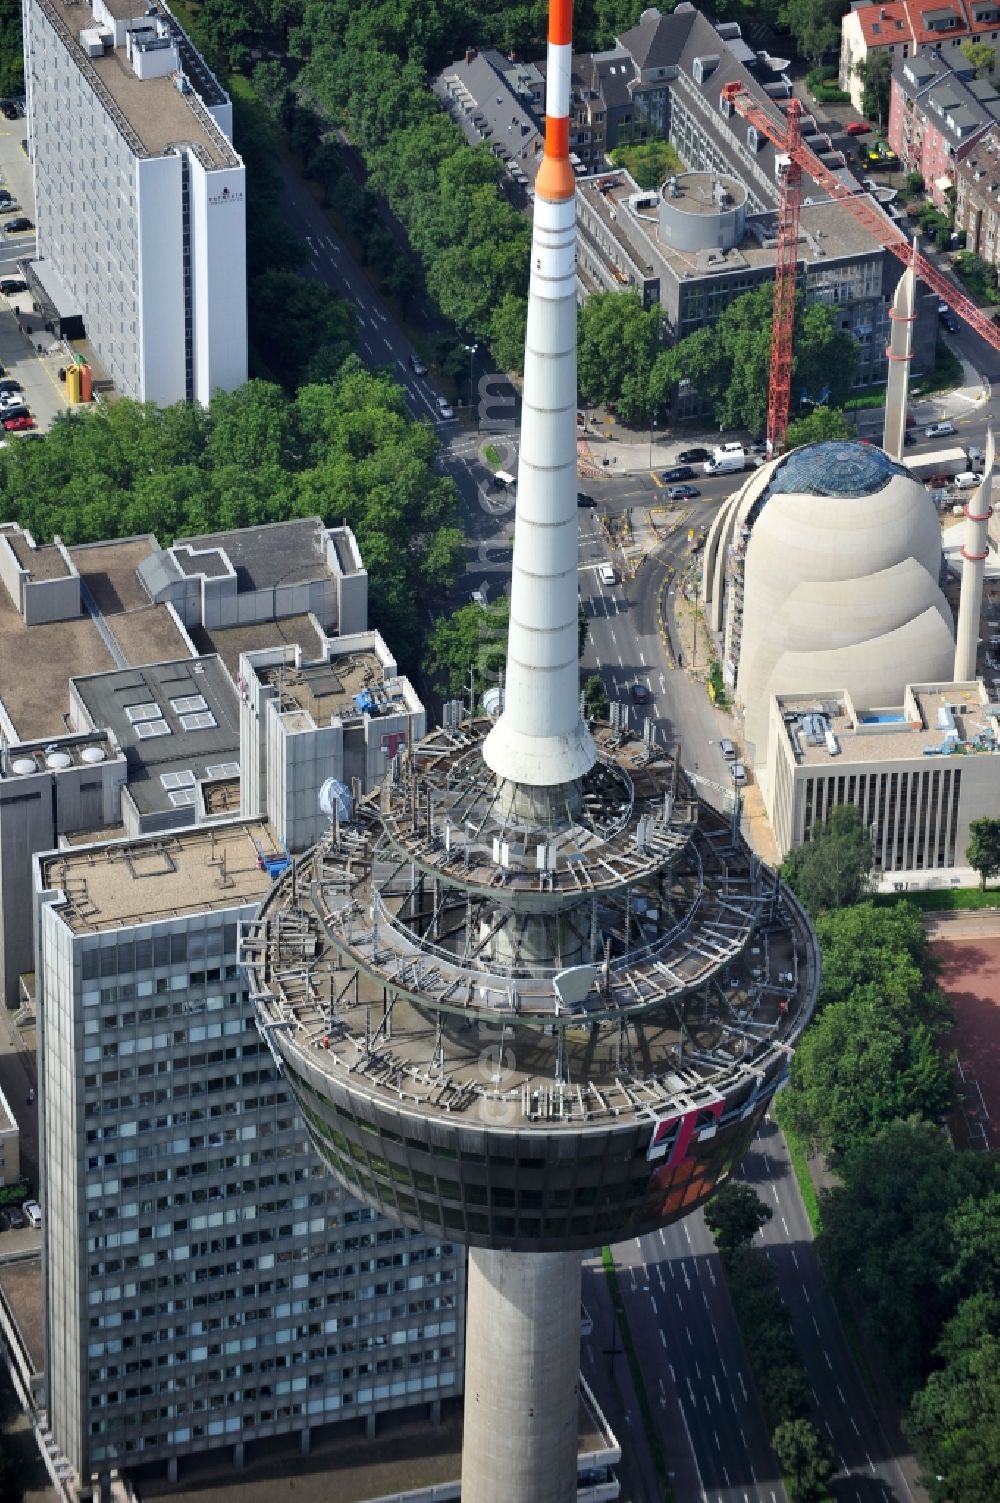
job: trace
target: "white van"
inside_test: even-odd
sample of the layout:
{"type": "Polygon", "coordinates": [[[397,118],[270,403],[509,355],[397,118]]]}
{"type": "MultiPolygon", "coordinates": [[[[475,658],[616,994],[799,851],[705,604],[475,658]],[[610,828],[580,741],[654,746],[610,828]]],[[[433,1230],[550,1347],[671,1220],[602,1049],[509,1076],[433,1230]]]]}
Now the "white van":
{"type": "Polygon", "coordinates": [[[617,581],[614,568],[609,564],[606,563],[599,566],[597,571],[599,580],[603,585],[610,586],[614,586],[617,581]]]}
{"type": "Polygon", "coordinates": [[[706,476],[742,472],[747,462],[742,448],[737,448],[735,452],[731,451],[716,450],[713,458],[703,464],[702,471],[706,476]]]}
{"type": "Polygon", "coordinates": [[[953,479],[952,484],[954,487],[961,490],[974,488],[982,482],[982,476],[971,471],[966,471],[958,474],[953,479]]]}

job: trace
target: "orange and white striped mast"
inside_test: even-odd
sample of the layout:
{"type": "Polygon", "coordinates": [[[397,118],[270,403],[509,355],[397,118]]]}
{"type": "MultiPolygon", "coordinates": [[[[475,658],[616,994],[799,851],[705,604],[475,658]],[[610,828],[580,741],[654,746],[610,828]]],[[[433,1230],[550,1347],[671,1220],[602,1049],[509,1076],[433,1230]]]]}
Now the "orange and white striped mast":
{"type": "MultiPolygon", "coordinates": [[[[503,713],[483,744],[485,762],[507,787],[538,790],[566,788],[582,777],[596,761],[596,750],[579,710],[576,402],[577,398],[576,183],[569,156],[572,43],[572,0],[550,0],[548,37],[545,148],[534,186],[534,206],[508,650],[503,713]]],[[[552,793],[552,807],[565,811],[565,797],[552,793]]],[[[546,804],[536,793],[529,800],[536,812],[546,804]]]]}

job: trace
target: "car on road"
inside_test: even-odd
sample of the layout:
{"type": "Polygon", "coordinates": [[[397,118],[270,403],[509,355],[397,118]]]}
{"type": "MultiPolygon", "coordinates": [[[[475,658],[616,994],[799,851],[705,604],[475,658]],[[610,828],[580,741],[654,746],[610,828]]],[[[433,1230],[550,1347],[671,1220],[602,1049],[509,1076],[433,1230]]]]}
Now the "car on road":
{"type": "Polygon", "coordinates": [[[725,737],[719,740],[719,748],[724,758],[731,761],[736,758],[736,748],[734,743],[725,737]]]}
{"type": "Polygon", "coordinates": [[[13,432],[21,432],[35,428],[35,421],[27,412],[3,418],[3,426],[6,431],[13,432]]]}
{"type": "Polygon", "coordinates": [[[695,478],[695,472],[690,465],[678,465],[661,473],[661,479],[666,483],[691,480],[695,478]]]}
{"type": "Polygon", "coordinates": [[[648,686],[640,681],[636,681],[632,683],[630,692],[632,700],[637,704],[646,704],[650,702],[652,697],[650,692],[648,686]]]}
{"type": "Polygon", "coordinates": [[[733,780],[737,785],[741,785],[747,782],[747,774],[745,764],[740,761],[731,762],[730,769],[733,780]]]}
{"type": "Polygon", "coordinates": [[[20,393],[23,389],[20,382],[16,378],[5,375],[0,378],[0,395],[20,393]]]}
{"type": "Polygon", "coordinates": [[[974,472],[970,471],[964,471],[956,475],[951,482],[954,488],[961,490],[971,489],[979,485],[982,477],[974,472]]]}
{"type": "Polygon", "coordinates": [[[27,291],[27,284],[23,279],[17,278],[4,278],[0,280],[0,292],[9,297],[27,291]]]}
{"type": "Polygon", "coordinates": [[[928,439],[952,435],[957,431],[954,423],[949,420],[945,420],[927,425],[924,430],[924,437],[928,439]]]}
{"type": "Polygon", "coordinates": [[[667,491],[667,498],[670,500],[682,500],[692,498],[700,497],[701,492],[697,487],[685,484],[670,486],[667,491]]]}
{"type": "Polygon", "coordinates": [[[5,222],[4,226],[4,230],[9,233],[16,233],[25,232],[33,229],[33,222],[26,216],[17,216],[5,222]]]}
{"type": "Polygon", "coordinates": [[[13,120],[19,118],[19,111],[16,105],[9,101],[4,101],[0,108],[4,117],[9,120],[13,120]]]}
{"type": "Polygon", "coordinates": [[[712,457],[712,451],[703,447],[693,447],[680,452],[678,456],[679,461],[683,464],[695,464],[704,462],[712,457]]]}
{"type": "Polygon", "coordinates": [[[21,1208],[13,1205],[5,1208],[2,1213],[3,1224],[9,1229],[22,1229],[28,1227],[28,1221],[21,1208]]]}
{"type": "Polygon", "coordinates": [[[42,1211],[38,1202],[33,1200],[24,1201],[23,1211],[31,1226],[36,1229],[40,1228],[42,1224],[42,1211]]]}
{"type": "Polygon", "coordinates": [[[606,563],[599,566],[597,572],[601,584],[608,586],[614,586],[617,582],[617,580],[614,568],[609,564],[606,563]]]}
{"type": "Polygon", "coordinates": [[[427,365],[416,355],[411,354],[408,358],[409,365],[414,374],[420,377],[427,375],[427,365]]]}
{"type": "Polygon", "coordinates": [[[454,418],[454,409],[448,400],[442,396],[436,397],[436,404],[438,417],[443,420],[454,418]]]}
{"type": "Polygon", "coordinates": [[[848,121],[844,127],[845,133],[851,136],[858,136],[866,134],[870,132],[871,126],[867,123],[863,121],[848,121]]]}
{"type": "Polygon", "coordinates": [[[586,493],[577,492],[577,507],[592,508],[596,506],[596,502],[593,496],[586,493]]]}

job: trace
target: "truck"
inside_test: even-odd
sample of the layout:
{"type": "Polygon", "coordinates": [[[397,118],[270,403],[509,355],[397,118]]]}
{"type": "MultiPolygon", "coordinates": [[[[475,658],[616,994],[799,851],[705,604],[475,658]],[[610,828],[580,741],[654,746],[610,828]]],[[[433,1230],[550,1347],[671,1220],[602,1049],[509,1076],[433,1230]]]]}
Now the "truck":
{"type": "Polygon", "coordinates": [[[706,461],[702,466],[702,470],[705,475],[714,475],[739,472],[743,471],[746,466],[746,455],[742,445],[734,443],[727,443],[714,449],[712,458],[706,461]]]}
{"type": "Polygon", "coordinates": [[[973,467],[967,451],[959,446],[952,448],[906,456],[902,462],[914,477],[926,483],[930,483],[933,477],[943,477],[950,478],[973,467]]]}

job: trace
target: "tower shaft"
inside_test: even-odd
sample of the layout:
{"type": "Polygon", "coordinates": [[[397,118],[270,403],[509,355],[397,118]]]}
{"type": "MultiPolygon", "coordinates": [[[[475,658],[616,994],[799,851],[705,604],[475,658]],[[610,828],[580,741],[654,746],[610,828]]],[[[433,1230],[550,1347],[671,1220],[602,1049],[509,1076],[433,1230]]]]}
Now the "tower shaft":
{"type": "Polygon", "coordinates": [[[902,461],[906,423],[909,371],[912,353],[913,324],[915,317],[915,271],[908,266],[898,282],[889,316],[891,323],[890,341],[886,349],[888,361],[888,375],[884,422],[883,449],[894,458],[902,461]]]}
{"type": "Polygon", "coordinates": [[[962,568],[959,612],[956,633],[954,680],[961,682],[975,678],[978,640],[981,619],[985,563],[989,547],[988,526],[992,511],[990,501],[995,451],[993,432],[989,429],[983,478],[973,497],[965,506],[965,534],[961,551],[962,568]]]}
{"type": "Polygon", "coordinates": [[[472,1248],[469,1257],[462,1486],[462,1503],[573,1503],[577,1494],[581,1256],[578,1252],[523,1253],[472,1248]]]}
{"type": "Polygon", "coordinates": [[[577,320],[575,179],[569,159],[569,114],[572,0],[551,0],[549,24],[545,154],[536,179],[511,592],[511,608],[503,712],[482,748],[485,762],[504,782],[538,788],[570,784],[589,770],[597,755],[579,711],[579,681],[576,482],[577,320]]]}

